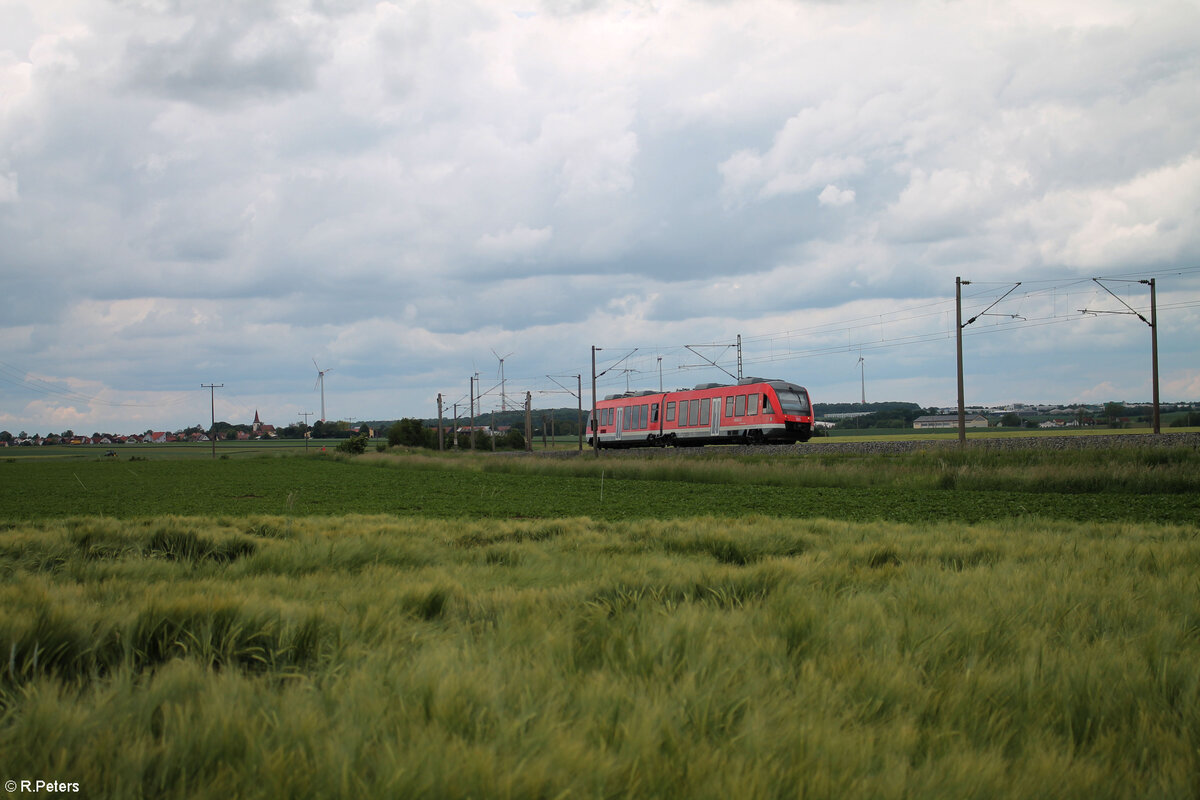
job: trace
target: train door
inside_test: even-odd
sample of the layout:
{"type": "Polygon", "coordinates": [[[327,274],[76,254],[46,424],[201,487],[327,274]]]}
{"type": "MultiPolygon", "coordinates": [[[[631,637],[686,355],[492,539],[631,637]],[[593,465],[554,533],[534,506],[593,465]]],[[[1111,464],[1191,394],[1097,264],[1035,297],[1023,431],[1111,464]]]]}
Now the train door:
{"type": "Polygon", "coordinates": [[[616,441],[622,441],[623,422],[624,424],[623,416],[626,409],[622,407],[619,407],[614,410],[615,414],[614,437],[616,441]]]}
{"type": "Polygon", "coordinates": [[[712,398],[711,402],[710,427],[710,435],[714,436],[718,436],[720,432],[720,417],[722,406],[722,398],[712,398]]]}

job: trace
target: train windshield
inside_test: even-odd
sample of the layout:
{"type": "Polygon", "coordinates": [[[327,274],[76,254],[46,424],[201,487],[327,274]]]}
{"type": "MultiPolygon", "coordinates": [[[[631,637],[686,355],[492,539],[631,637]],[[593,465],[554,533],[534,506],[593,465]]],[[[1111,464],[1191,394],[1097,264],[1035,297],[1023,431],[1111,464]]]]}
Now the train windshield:
{"type": "Polygon", "coordinates": [[[790,415],[803,415],[809,413],[809,404],[807,395],[803,390],[797,391],[790,388],[776,387],[776,392],[781,405],[782,413],[790,415]]]}

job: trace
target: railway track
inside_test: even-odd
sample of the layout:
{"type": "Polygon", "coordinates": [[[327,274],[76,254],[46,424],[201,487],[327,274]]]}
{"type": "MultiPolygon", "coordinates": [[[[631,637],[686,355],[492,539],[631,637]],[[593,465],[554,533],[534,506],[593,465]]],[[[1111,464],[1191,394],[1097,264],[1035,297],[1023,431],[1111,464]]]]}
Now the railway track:
{"type": "MultiPolygon", "coordinates": [[[[665,448],[645,447],[626,449],[604,449],[603,454],[607,456],[652,458],[697,457],[717,455],[791,455],[802,456],[829,453],[888,455],[959,447],[958,439],[905,439],[862,442],[838,442],[830,439],[816,438],[805,444],[789,445],[721,445],[685,448],[665,448]]],[[[1200,433],[1185,433],[1141,434],[1108,434],[1057,436],[1044,435],[1021,437],[968,438],[965,446],[970,449],[1004,451],[1038,449],[1045,450],[1073,450],[1130,447],[1200,447],[1200,433]]],[[[536,456],[568,458],[593,455],[591,449],[585,449],[582,454],[577,451],[533,451],[536,456]]]]}

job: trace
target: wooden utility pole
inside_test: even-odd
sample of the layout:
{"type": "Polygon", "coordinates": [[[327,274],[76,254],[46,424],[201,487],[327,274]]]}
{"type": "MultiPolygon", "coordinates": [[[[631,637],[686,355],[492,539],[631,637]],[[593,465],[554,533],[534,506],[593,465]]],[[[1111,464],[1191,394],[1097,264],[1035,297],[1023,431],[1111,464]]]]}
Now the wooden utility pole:
{"type": "Polygon", "coordinates": [[[210,403],[211,411],[210,434],[210,438],[212,446],[212,458],[215,459],[215,388],[223,388],[224,384],[214,385],[216,384],[202,384],[202,388],[210,388],[210,403]]]}
{"type": "Polygon", "coordinates": [[[965,399],[963,374],[962,311],[961,287],[965,282],[960,277],[956,277],[956,331],[957,353],[957,416],[958,438],[960,445],[965,445],[966,438],[965,425],[965,399]]]}
{"type": "Polygon", "coordinates": [[[531,392],[527,391],[526,395],[524,408],[525,414],[525,451],[532,451],[532,429],[531,406],[531,392]]]}
{"type": "Polygon", "coordinates": [[[438,447],[439,451],[444,451],[443,417],[443,398],[441,393],[439,392],[437,399],[438,411],[438,447]]]}
{"type": "Polygon", "coordinates": [[[309,437],[308,424],[308,417],[314,415],[314,412],[299,412],[298,415],[304,418],[304,429],[302,433],[305,445],[305,451],[307,454],[309,437]]]}
{"type": "MultiPolygon", "coordinates": [[[[1137,282],[1144,285],[1149,285],[1151,294],[1151,317],[1149,321],[1128,303],[1105,285],[1100,278],[1092,278],[1093,281],[1126,307],[1127,311],[1108,311],[1085,309],[1079,309],[1082,314],[1109,314],[1134,315],[1150,327],[1151,331],[1152,355],[1152,400],[1153,404],[1152,417],[1153,433],[1157,434],[1161,433],[1159,396],[1159,379],[1157,333],[1156,296],[1156,286],[1155,279],[1139,280],[1137,282]]],[[[1103,279],[1111,282],[1117,279],[1103,279]]]]}
{"type": "Polygon", "coordinates": [[[596,417],[597,410],[596,403],[596,352],[601,349],[594,346],[591,347],[592,403],[591,414],[589,426],[589,433],[593,441],[594,456],[599,457],[599,446],[598,425],[596,417]]]}
{"type": "Polygon", "coordinates": [[[474,383],[475,379],[474,375],[469,377],[470,385],[470,432],[469,436],[470,440],[470,447],[473,451],[475,448],[475,442],[474,429],[475,425],[474,416],[474,383]]]}
{"type": "Polygon", "coordinates": [[[956,276],[957,366],[958,420],[959,445],[965,446],[966,437],[965,426],[965,403],[964,398],[962,330],[982,316],[1013,316],[1015,315],[994,314],[988,313],[1020,286],[1022,282],[1017,282],[1003,295],[988,306],[981,312],[972,317],[964,323],[962,319],[962,309],[961,286],[970,284],[969,280],[965,282],[956,276]]]}
{"type": "Polygon", "coordinates": [[[1152,417],[1154,434],[1160,434],[1159,371],[1157,337],[1156,288],[1155,279],[1152,278],[1142,283],[1149,283],[1151,296],[1151,316],[1150,325],[1152,336],[1152,390],[1153,410],[1152,417]]]}

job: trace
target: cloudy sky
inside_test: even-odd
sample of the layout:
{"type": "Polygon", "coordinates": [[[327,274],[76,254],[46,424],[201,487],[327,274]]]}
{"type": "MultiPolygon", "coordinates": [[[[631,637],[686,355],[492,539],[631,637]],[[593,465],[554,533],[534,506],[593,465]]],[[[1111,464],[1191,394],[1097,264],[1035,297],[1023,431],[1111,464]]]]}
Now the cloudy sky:
{"type": "Polygon", "coordinates": [[[735,338],[743,337],[743,372],[807,384],[816,402],[867,399],[955,403],[954,278],[963,277],[965,329],[967,403],[1140,401],[1150,399],[1150,328],[1133,315],[1080,315],[1079,309],[1150,312],[1149,278],[1156,279],[1162,399],[1200,401],[1200,2],[1008,2],[596,1],[520,2],[305,0],[0,0],[0,428],[16,432],[169,430],[210,420],[208,383],[217,383],[216,418],[287,424],[321,408],[313,359],[326,370],[326,414],[331,420],[435,416],[437,393],[465,408],[470,376],[478,372],[486,409],[501,404],[496,354],[503,355],[509,403],[532,391],[535,408],[576,404],[558,385],[589,384],[591,345],[599,346],[600,391],[694,385],[736,370],[735,338]]]}

